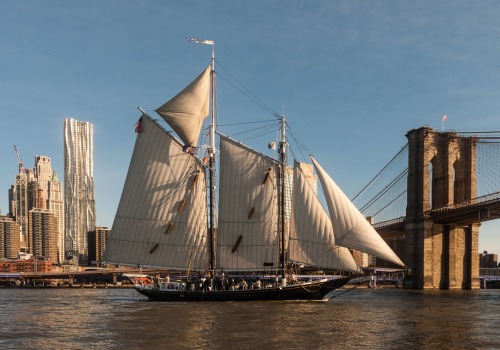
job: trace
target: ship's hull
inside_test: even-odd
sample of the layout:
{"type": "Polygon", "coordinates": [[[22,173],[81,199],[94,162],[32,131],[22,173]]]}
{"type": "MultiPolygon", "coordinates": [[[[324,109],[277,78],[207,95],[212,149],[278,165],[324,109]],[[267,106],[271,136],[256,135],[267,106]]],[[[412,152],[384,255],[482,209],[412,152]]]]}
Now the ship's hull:
{"type": "Polygon", "coordinates": [[[315,281],[289,285],[282,287],[276,287],[255,289],[241,290],[201,291],[182,291],[162,290],[155,288],[139,286],[134,287],[140,293],[146,296],[151,300],[160,301],[256,301],[279,300],[321,300],[330,292],[347,284],[351,277],[340,277],[342,278],[315,281]]]}

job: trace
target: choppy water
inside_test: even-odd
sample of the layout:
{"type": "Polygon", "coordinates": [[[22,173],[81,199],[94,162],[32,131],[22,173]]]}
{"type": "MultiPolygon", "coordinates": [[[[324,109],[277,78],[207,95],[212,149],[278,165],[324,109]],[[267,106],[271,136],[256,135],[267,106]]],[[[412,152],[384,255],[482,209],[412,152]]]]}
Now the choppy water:
{"type": "Polygon", "coordinates": [[[52,289],[0,289],[0,349],[154,349],[384,349],[500,349],[500,290],[462,291],[412,291],[397,289],[356,289],[327,302],[173,303],[151,302],[130,289],[85,289],[56,288],[52,289]]]}

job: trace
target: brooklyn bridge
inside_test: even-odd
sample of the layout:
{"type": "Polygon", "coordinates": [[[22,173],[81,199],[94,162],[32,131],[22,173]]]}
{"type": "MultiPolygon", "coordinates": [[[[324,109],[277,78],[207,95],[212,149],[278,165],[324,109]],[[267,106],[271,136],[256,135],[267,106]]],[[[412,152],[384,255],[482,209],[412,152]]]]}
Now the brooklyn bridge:
{"type": "Polygon", "coordinates": [[[354,198],[354,203],[372,223],[377,230],[409,267],[412,287],[423,289],[438,288],[445,289],[479,289],[479,274],[478,241],[481,222],[500,218],[500,131],[480,132],[439,132],[429,127],[422,127],[409,131],[406,135],[408,142],[354,198]]]}

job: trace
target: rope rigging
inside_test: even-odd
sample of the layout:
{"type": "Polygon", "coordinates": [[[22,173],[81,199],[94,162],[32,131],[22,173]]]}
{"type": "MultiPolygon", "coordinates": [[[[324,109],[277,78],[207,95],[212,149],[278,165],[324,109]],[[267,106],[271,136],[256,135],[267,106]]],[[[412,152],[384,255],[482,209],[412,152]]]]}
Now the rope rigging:
{"type": "MultiPolygon", "coordinates": [[[[397,153],[370,181],[352,200],[364,215],[373,217],[376,222],[386,221],[405,216],[406,212],[408,172],[408,142],[397,153]]],[[[473,197],[479,197],[500,191],[500,140],[500,131],[456,131],[444,133],[450,135],[451,139],[455,137],[470,138],[475,140],[475,168],[477,183],[473,197]]],[[[237,79],[222,65],[220,61],[216,61],[221,70],[216,76],[226,82],[258,106],[273,116],[273,120],[265,120],[236,123],[218,124],[218,126],[236,126],[258,124],[256,127],[242,131],[235,131],[227,136],[244,135],[242,142],[274,133],[278,125],[277,121],[282,117],[266,104],[237,79]]],[[[309,151],[290,125],[286,122],[287,132],[287,141],[290,153],[294,159],[303,159],[307,162],[309,151]],[[297,147],[293,146],[289,141],[293,141],[297,147]]],[[[432,177],[432,160],[426,166],[432,177]]],[[[430,142],[426,148],[436,148],[435,142],[430,142]]],[[[424,154],[428,149],[424,149],[424,154]]]]}
{"type": "MultiPolygon", "coordinates": [[[[364,215],[374,217],[376,222],[389,221],[406,215],[407,189],[408,165],[408,145],[407,143],[355,197],[353,201],[364,215]]],[[[471,194],[472,199],[485,197],[500,192],[500,131],[467,131],[465,132],[453,132],[452,136],[472,139],[474,147],[474,167],[476,181],[471,194]]],[[[436,149],[437,145],[435,142],[430,142],[423,151],[424,154],[430,150],[436,149]]],[[[433,160],[426,165],[431,181],[433,177],[433,160]]],[[[454,179],[460,160],[459,156],[452,165],[454,179]]]]}
{"type": "Polygon", "coordinates": [[[377,222],[389,220],[405,215],[406,207],[406,192],[408,169],[407,163],[408,155],[408,144],[405,144],[398,152],[353,199],[353,203],[357,206],[364,215],[372,217],[377,222]]]}
{"type": "Polygon", "coordinates": [[[279,120],[282,117],[274,111],[259,98],[254,94],[239,81],[227,70],[224,67],[218,60],[215,60],[220,67],[228,74],[230,78],[234,80],[238,85],[234,84],[219,73],[216,75],[221,78],[251,100],[262,108],[270,113],[274,116],[279,120]]]}

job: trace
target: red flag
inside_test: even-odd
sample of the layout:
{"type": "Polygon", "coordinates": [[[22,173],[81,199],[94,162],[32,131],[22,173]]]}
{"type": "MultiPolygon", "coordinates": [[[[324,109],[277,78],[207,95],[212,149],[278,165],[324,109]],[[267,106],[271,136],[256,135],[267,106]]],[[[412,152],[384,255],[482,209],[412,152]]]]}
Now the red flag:
{"type": "Polygon", "coordinates": [[[143,131],[142,120],[142,115],[139,120],[136,122],[135,127],[135,132],[137,133],[141,133],[143,131]]]}
{"type": "Polygon", "coordinates": [[[447,121],[447,115],[443,115],[442,120],[442,122],[447,121]]]}

